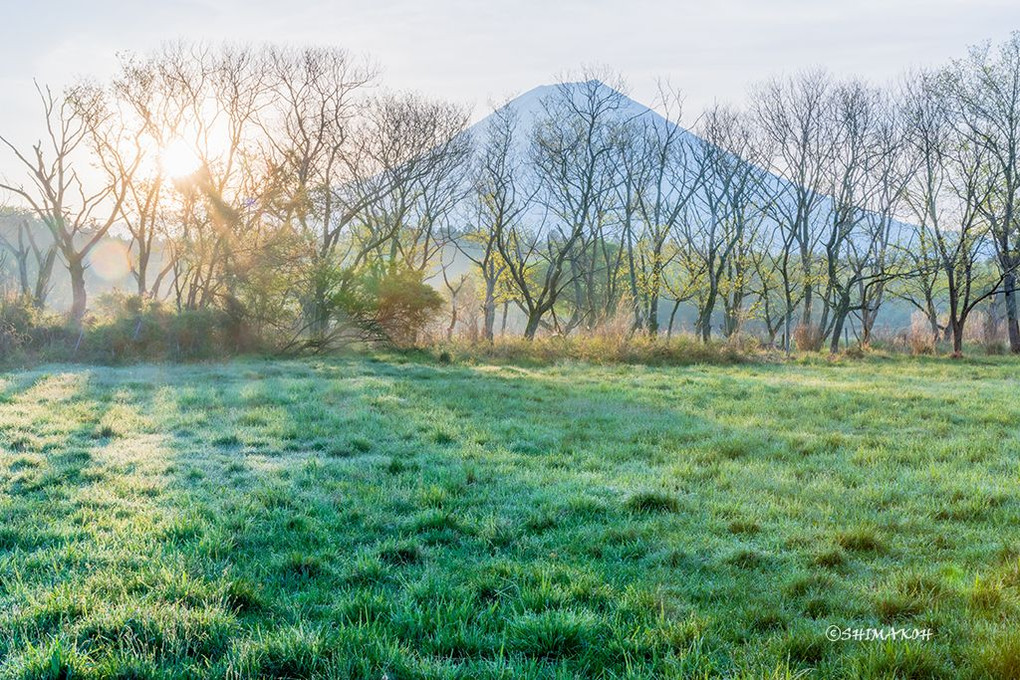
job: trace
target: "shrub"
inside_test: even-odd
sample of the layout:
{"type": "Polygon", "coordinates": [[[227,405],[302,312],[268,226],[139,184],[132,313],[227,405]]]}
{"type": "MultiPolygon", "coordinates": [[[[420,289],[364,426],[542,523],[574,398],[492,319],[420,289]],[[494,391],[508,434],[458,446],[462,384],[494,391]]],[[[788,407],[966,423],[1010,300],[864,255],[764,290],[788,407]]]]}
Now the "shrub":
{"type": "Polygon", "coordinates": [[[258,345],[247,338],[244,330],[243,312],[234,305],[228,310],[213,308],[174,310],[163,303],[115,292],[100,297],[97,301],[97,311],[84,335],[79,353],[80,357],[101,361],[119,362],[144,359],[151,360],[197,360],[214,358],[254,349],[258,345]]]}
{"type": "Polygon", "coordinates": [[[931,355],[935,353],[935,338],[932,330],[926,317],[919,312],[915,312],[911,318],[911,324],[907,336],[907,341],[911,354],[916,355],[931,355]]]}
{"type": "Polygon", "coordinates": [[[302,302],[302,312],[310,337],[297,344],[301,348],[319,351],[344,346],[354,342],[388,342],[405,347],[415,345],[427,324],[444,303],[440,293],[426,283],[422,272],[409,269],[378,271],[323,264],[314,270],[311,285],[317,291],[302,302]]]}
{"type": "Polygon", "coordinates": [[[33,325],[33,316],[32,310],[26,298],[8,298],[0,300],[0,354],[9,355],[19,350],[30,340],[29,332],[33,325]]]}
{"type": "Polygon", "coordinates": [[[735,343],[716,341],[706,343],[689,336],[660,337],[656,338],[640,335],[618,337],[599,334],[590,334],[567,337],[540,337],[530,341],[519,338],[498,338],[492,343],[475,343],[456,341],[433,347],[434,354],[442,363],[444,355],[451,362],[470,361],[493,361],[497,362],[551,364],[558,361],[569,360],[598,364],[692,365],[701,364],[733,364],[748,360],[747,345],[742,347],[735,343]]]}
{"type": "Polygon", "coordinates": [[[433,315],[442,307],[443,299],[439,292],[426,283],[421,272],[410,270],[399,270],[376,277],[369,277],[367,289],[375,301],[374,320],[392,342],[401,346],[411,346],[417,342],[419,335],[433,315]]]}
{"type": "Polygon", "coordinates": [[[811,325],[800,324],[793,330],[793,336],[796,347],[801,351],[816,352],[820,350],[823,338],[822,330],[819,326],[811,324],[811,325]]]}
{"type": "Polygon", "coordinates": [[[226,309],[214,308],[175,310],[164,303],[118,292],[98,296],[92,313],[80,328],[55,315],[42,313],[24,299],[0,299],[0,354],[6,361],[75,360],[108,363],[142,360],[199,360],[217,358],[259,349],[261,345],[248,331],[244,311],[234,303],[225,303],[226,309]]]}
{"type": "Polygon", "coordinates": [[[79,333],[68,327],[57,315],[44,312],[36,308],[28,297],[7,297],[0,299],[0,356],[10,363],[28,358],[41,351],[72,346],[79,333]]]}

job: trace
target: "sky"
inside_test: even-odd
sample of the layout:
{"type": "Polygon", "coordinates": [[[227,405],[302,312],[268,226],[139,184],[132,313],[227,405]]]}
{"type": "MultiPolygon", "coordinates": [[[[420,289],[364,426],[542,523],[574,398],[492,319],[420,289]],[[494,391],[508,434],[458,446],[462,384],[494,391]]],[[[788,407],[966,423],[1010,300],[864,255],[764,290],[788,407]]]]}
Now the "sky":
{"type": "Polygon", "coordinates": [[[104,77],[113,71],[120,51],[146,52],[164,41],[180,39],[334,45],[371,58],[381,71],[381,84],[392,89],[412,89],[472,106],[476,120],[486,113],[488,104],[557,79],[587,64],[608,65],[622,74],[633,97],[651,105],[658,78],[666,78],[686,94],[686,112],[694,114],[715,101],[741,103],[749,86],[771,76],[821,65],[837,75],[855,74],[881,84],[912,67],[939,64],[964,55],[968,46],[987,40],[999,41],[1020,28],[1020,1],[1007,0],[533,0],[470,2],[466,0],[139,0],[56,0],[32,2],[0,0],[4,24],[0,28],[0,133],[22,140],[37,134],[38,105],[32,79],[60,88],[80,76],[104,77]]]}

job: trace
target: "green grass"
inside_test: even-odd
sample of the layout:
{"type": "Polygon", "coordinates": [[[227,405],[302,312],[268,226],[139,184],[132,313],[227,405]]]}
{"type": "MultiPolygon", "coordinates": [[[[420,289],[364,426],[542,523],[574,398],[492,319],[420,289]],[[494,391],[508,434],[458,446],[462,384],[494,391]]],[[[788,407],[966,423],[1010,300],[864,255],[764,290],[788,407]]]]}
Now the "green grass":
{"type": "Polygon", "coordinates": [[[1020,365],[1006,358],[961,362],[908,359],[700,367],[441,365],[395,358],[100,368],[54,366],[0,375],[0,678],[679,678],[683,677],[1020,678],[1020,501],[1017,490],[1020,443],[1020,365]],[[931,628],[933,641],[827,642],[824,632],[829,626],[931,628]]]}

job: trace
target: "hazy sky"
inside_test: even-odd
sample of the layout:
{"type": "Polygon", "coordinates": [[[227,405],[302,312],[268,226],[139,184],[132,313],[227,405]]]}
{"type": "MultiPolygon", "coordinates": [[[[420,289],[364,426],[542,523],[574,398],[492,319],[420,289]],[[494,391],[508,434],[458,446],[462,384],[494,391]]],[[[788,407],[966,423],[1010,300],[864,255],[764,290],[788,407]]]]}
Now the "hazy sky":
{"type": "Polygon", "coordinates": [[[965,53],[967,46],[986,39],[1001,40],[1020,25],[1020,3],[1016,0],[649,0],[534,0],[471,2],[464,0],[249,0],[21,1],[3,0],[3,28],[0,35],[1,130],[20,138],[29,131],[26,122],[37,109],[31,78],[59,86],[78,75],[106,75],[112,70],[118,50],[141,51],[175,38],[341,45],[356,53],[371,56],[383,71],[382,83],[393,88],[411,88],[474,105],[475,117],[483,115],[488,101],[526,90],[586,63],[608,64],[623,73],[635,98],[648,101],[657,77],[667,77],[687,94],[688,111],[694,112],[714,100],[740,101],[748,85],[774,74],[821,64],[837,74],[854,73],[885,82],[908,67],[942,62],[965,53]]]}

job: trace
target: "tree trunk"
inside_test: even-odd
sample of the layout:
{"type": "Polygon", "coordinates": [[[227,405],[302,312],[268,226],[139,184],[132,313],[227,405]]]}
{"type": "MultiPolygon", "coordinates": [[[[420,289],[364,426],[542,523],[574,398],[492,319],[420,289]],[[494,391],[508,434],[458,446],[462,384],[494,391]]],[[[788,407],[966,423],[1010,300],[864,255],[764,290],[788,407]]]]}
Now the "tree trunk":
{"type": "Polygon", "coordinates": [[[804,312],[800,323],[808,328],[811,324],[812,318],[813,288],[810,283],[805,283],[804,288],[804,312]]]}
{"type": "Polygon", "coordinates": [[[542,313],[537,310],[529,313],[527,322],[524,333],[524,338],[529,341],[533,340],[540,324],[542,313]]]}
{"type": "Polygon", "coordinates": [[[784,330],[783,343],[786,356],[789,357],[791,353],[791,343],[792,321],[792,309],[788,308],[784,318],[784,330]]]}
{"type": "Polygon", "coordinates": [[[839,310],[836,314],[833,330],[830,343],[830,354],[837,354],[839,351],[840,339],[845,321],[846,314],[843,310],[839,310]]]}
{"type": "Polygon", "coordinates": [[[84,275],[85,269],[81,258],[75,258],[68,261],[68,269],[71,281],[72,291],[72,304],[70,312],[70,316],[73,321],[80,325],[85,315],[87,303],[87,295],[84,275]]]}
{"type": "Polygon", "coordinates": [[[19,285],[21,296],[28,298],[31,294],[31,288],[29,279],[28,264],[27,259],[28,255],[27,251],[16,255],[18,269],[19,285]]]}
{"type": "Polygon", "coordinates": [[[147,273],[148,255],[140,256],[138,262],[138,268],[136,276],[137,288],[137,293],[139,297],[145,297],[147,293],[147,273]]]}
{"type": "Polygon", "coordinates": [[[696,333],[704,343],[708,343],[711,338],[711,318],[714,310],[715,300],[715,295],[711,292],[709,299],[699,313],[697,324],[696,333]]]}
{"type": "Polygon", "coordinates": [[[661,253],[661,245],[657,243],[652,253],[653,258],[651,279],[649,287],[649,302],[647,322],[649,334],[654,337],[657,336],[659,329],[659,312],[658,308],[661,285],[662,274],[661,253]]]}
{"type": "Polygon", "coordinates": [[[962,322],[951,322],[953,349],[953,357],[958,358],[962,357],[962,347],[964,331],[964,326],[962,322]]]}
{"type": "Polygon", "coordinates": [[[673,332],[676,314],[677,314],[680,304],[681,304],[679,300],[675,300],[674,303],[673,308],[670,315],[667,333],[667,342],[671,337],[673,332]]]}
{"type": "Polygon", "coordinates": [[[1020,323],[1018,323],[1016,296],[1015,288],[1016,282],[1016,276],[1013,271],[1009,271],[1004,278],[1004,285],[1005,291],[1004,296],[1007,315],[1007,325],[1010,350],[1013,353],[1020,353],[1020,323]]]}
{"type": "Polygon", "coordinates": [[[483,326],[483,332],[484,340],[490,344],[494,342],[494,328],[496,312],[496,304],[491,291],[487,289],[486,296],[483,308],[484,313],[483,326]]]}
{"type": "Polygon", "coordinates": [[[650,300],[648,308],[647,325],[649,335],[653,337],[657,336],[659,328],[658,319],[658,297],[654,294],[650,296],[650,300]]]}

